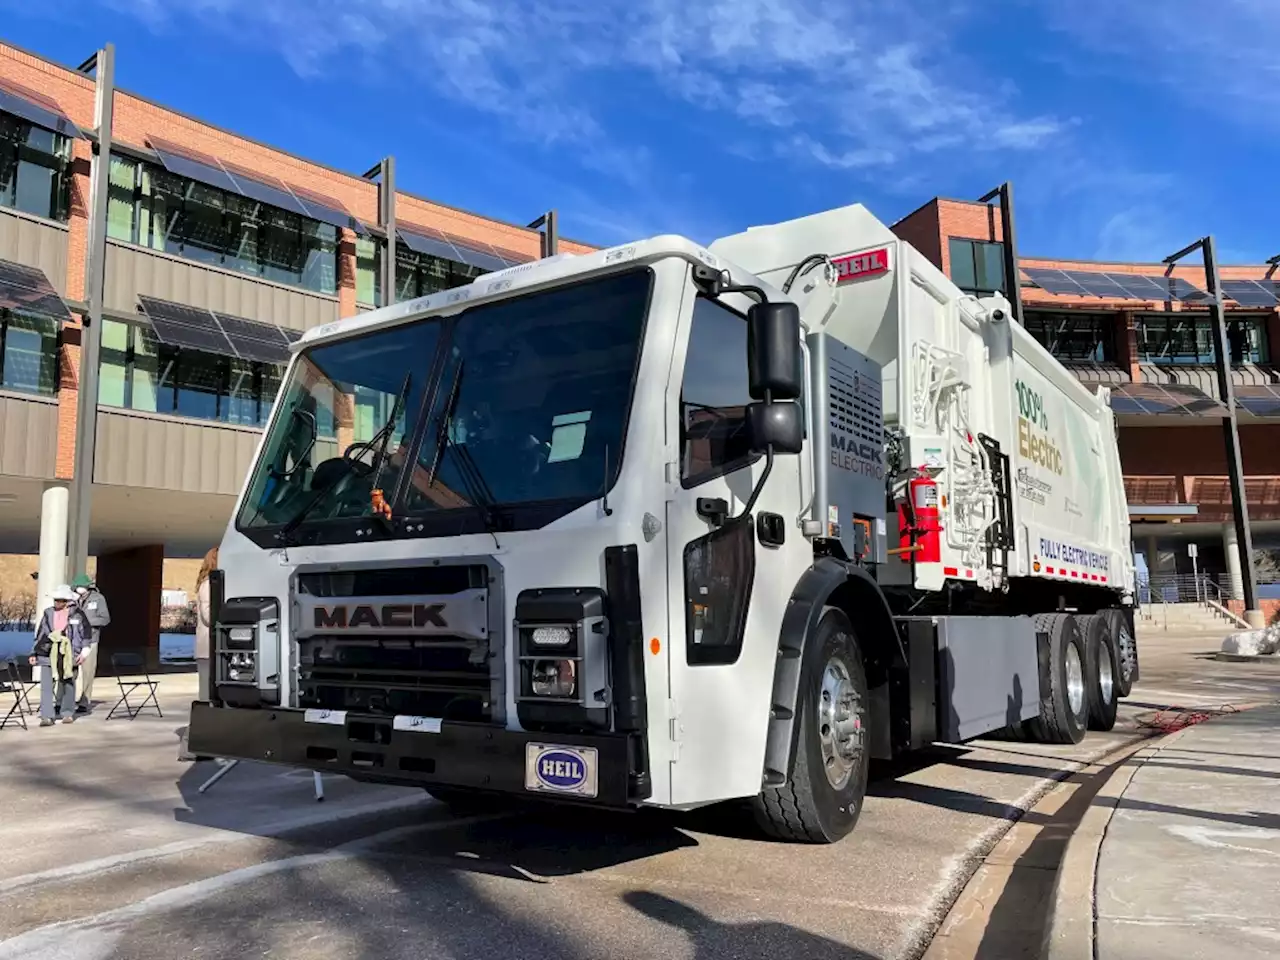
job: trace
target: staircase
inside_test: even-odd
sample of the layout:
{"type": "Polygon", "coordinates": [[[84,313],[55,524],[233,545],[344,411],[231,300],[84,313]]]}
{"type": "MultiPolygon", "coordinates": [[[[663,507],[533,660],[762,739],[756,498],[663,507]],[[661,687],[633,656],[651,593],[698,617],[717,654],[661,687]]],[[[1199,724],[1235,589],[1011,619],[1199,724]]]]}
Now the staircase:
{"type": "Polygon", "coordinates": [[[1217,605],[1198,602],[1181,602],[1165,603],[1158,602],[1143,606],[1135,624],[1139,635],[1152,632],[1190,634],[1211,634],[1219,637],[1241,630],[1249,629],[1245,622],[1217,605]]]}

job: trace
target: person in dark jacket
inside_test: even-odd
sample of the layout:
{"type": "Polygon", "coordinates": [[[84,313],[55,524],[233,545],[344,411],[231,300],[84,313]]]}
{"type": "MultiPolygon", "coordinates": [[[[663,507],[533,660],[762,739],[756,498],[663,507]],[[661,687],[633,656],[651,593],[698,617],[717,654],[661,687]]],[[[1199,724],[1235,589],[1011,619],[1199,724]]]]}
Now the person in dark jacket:
{"type": "Polygon", "coordinates": [[[67,584],[54,589],[52,606],[45,610],[35,635],[33,650],[29,659],[30,665],[46,667],[41,673],[41,727],[53,725],[59,713],[64,724],[74,723],[76,706],[76,674],[86,655],[88,636],[83,615],[75,605],[76,593],[67,584]]]}

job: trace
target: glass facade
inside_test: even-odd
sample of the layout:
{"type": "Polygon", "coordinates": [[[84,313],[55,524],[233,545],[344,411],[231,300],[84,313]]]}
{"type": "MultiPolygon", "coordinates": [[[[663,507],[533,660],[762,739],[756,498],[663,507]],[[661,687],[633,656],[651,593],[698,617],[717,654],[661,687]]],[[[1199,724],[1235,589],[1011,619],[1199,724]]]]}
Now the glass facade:
{"type": "Polygon", "coordinates": [[[1053,355],[1063,361],[1088,362],[1113,362],[1116,358],[1114,334],[1119,319],[1113,315],[1094,315],[1059,312],[1026,311],[1024,328],[1053,355]]]}
{"type": "Polygon", "coordinates": [[[280,384],[282,369],[274,364],[255,363],[161,344],[149,329],[113,321],[103,321],[99,403],[103,405],[255,427],[266,424],[280,384]]]}
{"type": "Polygon", "coordinates": [[[170,173],[160,167],[123,157],[111,157],[107,236],[181,257],[324,294],[336,294],[338,228],[170,173]]]}
{"type": "Polygon", "coordinates": [[[0,113],[0,205],[44,218],[65,222],[69,214],[71,146],[68,138],[6,113],[0,113]]]}
{"type": "Polygon", "coordinates": [[[949,244],[951,280],[965,292],[978,296],[989,296],[997,292],[1006,292],[1003,243],[950,237],[949,244]]]}
{"type": "MultiPolygon", "coordinates": [[[[1183,318],[1164,316],[1142,316],[1136,321],[1139,361],[1157,364],[1209,365],[1215,363],[1216,351],[1210,321],[1206,318],[1183,318]]],[[[1227,332],[1231,364],[1268,363],[1269,357],[1265,319],[1261,317],[1227,317],[1227,332]]]]}
{"type": "Polygon", "coordinates": [[[415,252],[402,245],[397,245],[396,298],[400,302],[440,291],[467,284],[486,271],[457,262],[415,252]]]}
{"type": "Polygon", "coordinates": [[[52,395],[56,392],[58,380],[58,322],[48,317],[16,314],[0,311],[4,318],[0,325],[0,384],[6,390],[43,395],[52,395]]]}

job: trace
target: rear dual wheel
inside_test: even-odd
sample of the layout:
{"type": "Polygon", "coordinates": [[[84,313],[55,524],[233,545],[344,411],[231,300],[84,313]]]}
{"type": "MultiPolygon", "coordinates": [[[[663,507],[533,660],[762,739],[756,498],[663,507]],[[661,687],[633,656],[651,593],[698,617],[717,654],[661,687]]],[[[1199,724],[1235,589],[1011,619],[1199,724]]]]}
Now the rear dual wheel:
{"type": "Polygon", "coordinates": [[[1032,739],[1043,743],[1074,744],[1082,740],[1088,727],[1090,699],[1087,648],[1080,621],[1070,613],[1037,614],[1033,619],[1034,629],[1049,635],[1048,664],[1049,682],[1046,689],[1041,689],[1040,716],[1026,722],[1025,729],[1032,739]]]}

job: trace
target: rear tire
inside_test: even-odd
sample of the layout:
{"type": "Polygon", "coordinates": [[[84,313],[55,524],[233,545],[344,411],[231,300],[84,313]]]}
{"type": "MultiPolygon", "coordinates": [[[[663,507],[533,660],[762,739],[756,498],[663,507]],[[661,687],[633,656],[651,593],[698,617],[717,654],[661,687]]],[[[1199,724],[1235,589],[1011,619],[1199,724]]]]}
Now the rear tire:
{"type": "Polygon", "coordinates": [[[864,804],[870,759],[868,690],[864,664],[852,625],[842,611],[828,606],[805,646],[797,708],[800,724],[791,778],[784,787],[767,789],[752,801],[757,824],[772,838],[791,842],[834,843],[853,830],[864,804]]]}
{"type": "Polygon", "coordinates": [[[1089,656],[1087,678],[1090,696],[1088,728],[1097,731],[1110,731],[1116,723],[1118,703],[1118,692],[1115,681],[1119,673],[1119,663],[1115,640],[1107,618],[1099,614],[1081,618],[1089,656]]]}
{"type": "Polygon", "coordinates": [[[1106,620],[1116,650],[1118,667],[1115,679],[1117,699],[1129,696],[1138,676],[1138,656],[1136,640],[1130,622],[1124,611],[1117,609],[1108,609],[1097,615],[1106,620]]]}
{"type": "Polygon", "coordinates": [[[1033,619],[1035,631],[1049,633],[1049,690],[1041,690],[1040,716],[1028,722],[1028,732],[1039,742],[1053,744],[1076,744],[1082,740],[1086,731],[1089,713],[1088,656],[1079,621],[1070,613],[1037,614],[1033,619]]]}

